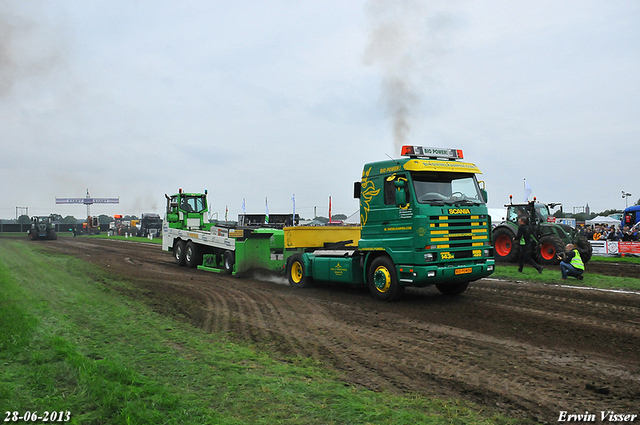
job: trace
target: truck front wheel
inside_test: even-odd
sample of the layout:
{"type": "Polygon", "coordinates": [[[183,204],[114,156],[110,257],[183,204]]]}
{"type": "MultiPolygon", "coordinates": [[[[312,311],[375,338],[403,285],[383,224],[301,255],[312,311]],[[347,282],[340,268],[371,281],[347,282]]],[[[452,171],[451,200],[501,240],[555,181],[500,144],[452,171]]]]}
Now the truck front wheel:
{"type": "Polygon", "coordinates": [[[457,282],[459,283],[454,283],[436,284],[436,288],[444,295],[454,297],[452,296],[457,296],[461,294],[468,288],[469,282],[457,282]]]}
{"type": "Polygon", "coordinates": [[[286,272],[288,279],[288,281],[291,287],[303,288],[309,286],[310,281],[309,277],[305,275],[305,268],[302,256],[299,252],[291,256],[287,261],[286,272]]]}
{"type": "Polygon", "coordinates": [[[399,298],[405,290],[399,283],[396,268],[394,264],[389,257],[377,257],[372,263],[367,274],[367,281],[371,292],[376,299],[387,301],[393,301],[399,298]]]}

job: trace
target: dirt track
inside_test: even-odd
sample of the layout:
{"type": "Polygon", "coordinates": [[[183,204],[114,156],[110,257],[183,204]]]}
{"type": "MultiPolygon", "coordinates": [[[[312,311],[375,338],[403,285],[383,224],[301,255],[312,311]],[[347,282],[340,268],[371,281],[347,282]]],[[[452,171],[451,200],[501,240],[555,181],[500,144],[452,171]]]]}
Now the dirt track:
{"type": "Polygon", "coordinates": [[[221,331],[284,355],[310,356],[339,371],[344,380],[375,390],[382,389],[472,400],[509,415],[556,424],[561,410],[571,414],[596,413],[599,421],[601,411],[613,410],[617,413],[640,413],[640,294],[574,289],[541,284],[506,282],[488,279],[472,283],[468,291],[458,298],[443,297],[435,288],[408,289],[403,299],[395,304],[375,301],[367,291],[333,286],[295,289],[281,283],[236,278],[176,266],[170,253],[162,252],[160,246],[77,237],[47,241],[48,247],[98,264],[134,282],[140,289],[129,294],[145,301],[157,311],[182,318],[208,331],[221,331]]]}

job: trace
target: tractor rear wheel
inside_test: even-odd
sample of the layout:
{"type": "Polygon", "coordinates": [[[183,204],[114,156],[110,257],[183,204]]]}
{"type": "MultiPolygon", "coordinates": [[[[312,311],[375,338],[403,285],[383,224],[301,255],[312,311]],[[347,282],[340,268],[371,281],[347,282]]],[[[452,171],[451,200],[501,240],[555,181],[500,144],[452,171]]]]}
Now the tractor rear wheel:
{"type": "Polygon", "coordinates": [[[514,241],[515,235],[508,227],[499,227],[493,232],[495,261],[514,262],[518,260],[520,245],[514,241]]]}
{"type": "Polygon", "coordinates": [[[577,248],[579,252],[583,262],[586,263],[591,259],[593,251],[592,247],[588,240],[583,236],[579,236],[574,243],[575,247],[577,248]]]}
{"type": "Polygon", "coordinates": [[[547,235],[540,238],[539,243],[536,247],[536,256],[539,263],[545,265],[557,265],[560,261],[558,255],[564,252],[565,245],[559,237],[555,235],[547,235]]]}

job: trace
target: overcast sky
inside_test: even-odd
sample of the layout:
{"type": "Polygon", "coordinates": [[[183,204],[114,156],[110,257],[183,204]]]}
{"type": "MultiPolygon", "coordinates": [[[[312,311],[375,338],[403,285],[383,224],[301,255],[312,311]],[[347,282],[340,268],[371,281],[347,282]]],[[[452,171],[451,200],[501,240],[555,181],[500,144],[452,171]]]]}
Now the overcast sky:
{"type": "Polygon", "coordinates": [[[562,202],[566,212],[588,204],[593,212],[625,207],[622,191],[630,192],[629,205],[640,199],[640,1],[625,1],[373,1],[182,1],[2,0],[0,10],[0,218],[15,218],[16,207],[27,207],[30,215],[62,214],[83,218],[87,209],[80,205],[55,205],[55,197],[84,197],[88,188],[92,197],[120,197],[119,205],[92,205],[92,215],[163,213],[166,193],[208,191],[212,211],[235,220],[244,200],[247,213],[264,213],[267,198],[270,213],[290,213],[294,193],[300,216],[328,215],[328,198],[332,196],[332,213],[352,214],[359,206],[352,196],[354,181],[360,180],[363,163],[398,156],[400,144],[458,148],[483,171],[490,207],[501,207],[510,197],[522,202],[524,178],[542,202],[562,202]]]}

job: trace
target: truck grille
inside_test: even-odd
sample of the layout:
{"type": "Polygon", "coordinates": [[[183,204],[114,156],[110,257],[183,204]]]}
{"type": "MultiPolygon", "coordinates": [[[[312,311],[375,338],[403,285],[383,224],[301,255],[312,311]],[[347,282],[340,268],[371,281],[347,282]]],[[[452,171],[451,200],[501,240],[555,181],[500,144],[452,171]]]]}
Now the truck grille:
{"type": "Polygon", "coordinates": [[[456,259],[477,258],[481,255],[481,248],[490,245],[490,233],[488,227],[488,219],[487,215],[446,215],[442,216],[433,216],[429,217],[430,221],[428,232],[428,242],[432,248],[451,250],[442,254],[442,259],[452,260],[456,259]]]}

